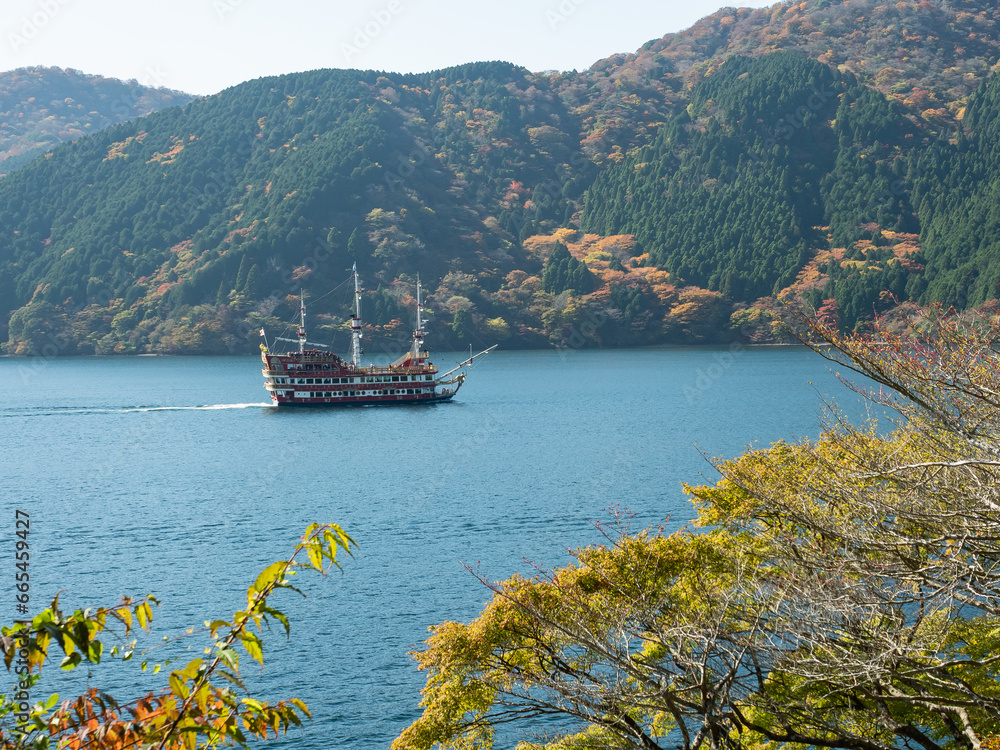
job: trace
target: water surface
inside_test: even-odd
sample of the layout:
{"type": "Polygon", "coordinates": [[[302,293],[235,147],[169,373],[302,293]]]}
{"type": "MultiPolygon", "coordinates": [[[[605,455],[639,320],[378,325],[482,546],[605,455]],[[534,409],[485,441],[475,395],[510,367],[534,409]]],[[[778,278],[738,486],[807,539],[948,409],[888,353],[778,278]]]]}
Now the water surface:
{"type": "MultiPolygon", "coordinates": [[[[338,522],[355,538],[360,548],[339,576],[301,581],[309,597],[274,600],[292,617],[292,638],[265,633],[266,668],[261,674],[245,659],[249,680],[270,698],[301,696],[313,711],[314,721],[279,744],[303,748],[384,748],[416,715],[422,678],[408,656],[435,622],[474,618],[489,595],[465,565],[497,580],[536,563],[552,567],[568,560],[567,549],[600,540],[593,522],[609,519],[608,508],[616,505],[633,513],[637,527],[666,521],[674,529],[693,515],[679,484],[716,480],[706,456],[735,456],[747,447],[819,434],[821,397],[829,395],[859,417],[862,409],[819,357],[803,349],[783,347],[738,350],[661,348],[610,351],[496,352],[477,364],[455,401],[439,405],[383,408],[278,410],[267,403],[258,358],[89,358],[43,361],[0,359],[0,458],[4,487],[4,548],[13,549],[13,509],[31,513],[32,603],[39,608],[59,591],[67,607],[114,603],[121,594],[155,594],[163,603],[154,620],[157,638],[232,612],[244,603],[246,587],[265,565],[288,554],[308,522],[338,522]]],[[[2,594],[0,617],[13,618],[13,598],[2,594]]],[[[125,692],[132,678],[116,674],[105,679],[125,692]]],[[[463,356],[438,355],[443,370],[463,356]]],[[[98,667],[91,683],[107,686],[98,667]]]]}

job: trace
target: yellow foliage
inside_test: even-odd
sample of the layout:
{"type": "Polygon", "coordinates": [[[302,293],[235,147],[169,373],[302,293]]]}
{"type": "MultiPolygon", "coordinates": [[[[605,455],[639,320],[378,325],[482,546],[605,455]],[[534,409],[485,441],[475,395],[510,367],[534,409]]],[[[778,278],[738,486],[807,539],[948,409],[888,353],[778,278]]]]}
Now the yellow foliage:
{"type": "Polygon", "coordinates": [[[126,152],[129,146],[134,142],[142,143],[147,135],[147,131],[141,131],[134,136],[129,136],[123,141],[111,144],[104,161],[107,161],[119,158],[127,159],[128,155],[126,152]]]}

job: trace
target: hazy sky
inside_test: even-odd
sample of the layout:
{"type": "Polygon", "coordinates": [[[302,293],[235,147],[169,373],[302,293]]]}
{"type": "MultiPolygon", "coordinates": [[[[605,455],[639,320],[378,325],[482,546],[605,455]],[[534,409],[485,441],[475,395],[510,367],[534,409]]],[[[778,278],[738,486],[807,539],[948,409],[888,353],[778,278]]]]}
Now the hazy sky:
{"type": "Polygon", "coordinates": [[[66,67],[205,95],[259,76],[330,67],[419,72],[477,60],[504,59],[535,71],[583,69],[615,52],[633,52],[648,40],[688,27],[698,19],[726,5],[763,7],[773,3],[766,0],[553,0],[284,0],[0,0],[0,71],[32,65],[66,67]]]}

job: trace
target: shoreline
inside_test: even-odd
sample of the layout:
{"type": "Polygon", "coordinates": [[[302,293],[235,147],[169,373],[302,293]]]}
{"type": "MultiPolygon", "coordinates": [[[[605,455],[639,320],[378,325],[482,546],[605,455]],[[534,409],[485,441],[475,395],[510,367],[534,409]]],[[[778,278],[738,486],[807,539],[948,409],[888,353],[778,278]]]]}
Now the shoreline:
{"type": "MultiPolygon", "coordinates": [[[[566,353],[570,352],[615,351],[662,348],[673,349],[726,349],[730,350],[774,348],[803,347],[808,345],[798,342],[745,343],[737,341],[728,343],[666,343],[597,347],[506,347],[500,346],[497,351],[540,352],[566,353]]],[[[258,357],[256,352],[233,353],[178,352],[174,353],[155,353],[89,354],[45,355],[41,354],[18,355],[12,354],[0,354],[0,360],[16,360],[27,361],[41,359],[46,361],[64,359],[113,359],[199,357],[258,357]]],[[[468,350],[449,350],[443,349],[433,352],[438,355],[463,354],[468,350]]]]}

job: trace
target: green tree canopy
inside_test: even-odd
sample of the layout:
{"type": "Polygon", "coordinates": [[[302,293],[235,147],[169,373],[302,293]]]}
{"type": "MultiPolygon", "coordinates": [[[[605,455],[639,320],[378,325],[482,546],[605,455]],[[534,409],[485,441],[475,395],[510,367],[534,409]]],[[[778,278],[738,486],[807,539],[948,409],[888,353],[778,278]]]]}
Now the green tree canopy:
{"type": "Polygon", "coordinates": [[[570,291],[578,295],[586,294],[594,290],[594,277],[583,261],[578,260],[570,254],[568,248],[561,242],[557,241],[546,262],[542,278],[545,291],[555,294],[559,294],[565,291],[570,291]]]}

